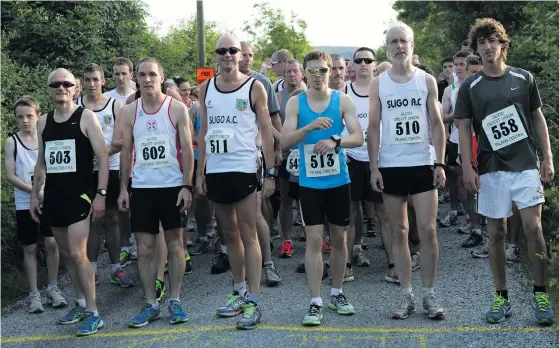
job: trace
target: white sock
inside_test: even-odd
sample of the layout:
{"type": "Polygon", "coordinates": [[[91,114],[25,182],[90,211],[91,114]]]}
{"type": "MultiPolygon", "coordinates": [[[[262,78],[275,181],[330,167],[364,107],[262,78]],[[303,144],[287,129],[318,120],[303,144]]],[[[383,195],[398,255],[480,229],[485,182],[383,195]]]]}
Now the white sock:
{"type": "Polygon", "coordinates": [[[36,294],[40,294],[40,292],[38,291],[31,291],[33,292],[29,292],[29,294],[30,296],[36,294]]]}
{"type": "Polygon", "coordinates": [[[222,244],[221,247],[221,252],[225,254],[227,254],[227,246],[222,244]]]}
{"type": "Polygon", "coordinates": [[[169,301],[169,305],[171,301],[176,301],[180,303],[180,299],[178,298],[170,298],[169,301]]]}
{"type": "Polygon", "coordinates": [[[342,293],[342,289],[340,288],[332,288],[331,291],[331,296],[337,296],[342,293]]]}
{"type": "Polygon", "coordinates": [[[362,251],[362,247],[361,244],[357,244],[359,245],[355,245],[354,244],[353,249],[354,254],[356,251],[362,251]]]}
{"type": "Polygon", "coordinates": [[[480,235],[482,234],[481,229],[473,229],[472,231],[477,234],[480,235]]]}
{"type": "Polygon", "coordinates": [[[97,309],[93,310],[95,311],[90,311],[92,312],[94,317],[98,317],[99,315],[99,313],[97,309]]]}
{"type": "Polygon", "coordinates": [[[159,309],[159,302],[156,301],[155,304],[149,304],[153,307],[151,308],[158,309],[159,309]]]}
{"type": "Polygon", "coordinates": [[[247,284],[246,282],[242,282],[240,283],[234,283],[233,288],[234,286],[234,291],[235,291],[242,297],[244,297],[247,293],[248,292],[247,288],[247,284]]]}
{"type": "Polygon", "coordinates": [[[403,294],[412,294],[412,288],[401,288],[400,290],[402,293],[403,294]]]}
{"type": "Polygon", "coordinates": [[[293,244],[292,240],[290,239],[288,240],[284,240],[284,242],[289,242],[287,243],[293,244]]]}
{"type": "Polygon", "coordinates": [[[97,262],[91,262],[93,269],[94,272],[97,272],[97,262]]]}
{"type": "Polygon", "coordinates": [[[120,268],[120,264],[111,264],[111,272],[116,272],[117,269],[120,268]]]}
{"type": "Polygon", "coordinates": [[[48,288],[49,290],[53,288],[57,288],[57,284],[48,284],[48,288]]]}
{"type": "Polygon", "coordinates": [[[320,297],[316,298],[311,298],[311,304],[314,303],[321,307],[323,306],[322,298],[320,297]]]}
{"type": "Polygon", "coordinates": [[[434,288],[423,288],[423,292],[426,294],[434,294],[434,288]]]}
{"type": "Polygon", "coordinates": [[[184,249],[185,251],[184,255],[185,253],[185,257],[189,255],[187,248],[184,249]]]}
{"type": "Polygon", "coordinates": [[[268,262],[264,262],[264,266],[271,266],[273,269],[274,265],[273,261],[266,261],[268,262]]]}
{"type": "Polygon", "coordinates": [[[129,247],[121,247],[121,251],[125,251],[129,253],[129,247]]]}
{"type": "Polygon", "coordinates": [[[76,301],[80,307],[84,307],[85,309],[86,305],[86,301],[85,298],[83,299],[77,299],[76,301]]]}

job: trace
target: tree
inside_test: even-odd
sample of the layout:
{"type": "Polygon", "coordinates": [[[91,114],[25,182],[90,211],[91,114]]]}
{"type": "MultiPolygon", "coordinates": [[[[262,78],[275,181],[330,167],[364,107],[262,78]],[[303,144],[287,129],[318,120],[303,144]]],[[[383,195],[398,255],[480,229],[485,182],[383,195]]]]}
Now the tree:
{"type": "Polygon", "coordinates": [[[276,50],[283,49],[288,49],[296,59],[302,60],[307,53],[312,50],[304,32],[307,27],[306,22],[298,18],[296,14],[292,12],[287,22],[284,13],[281,9],[272,8],[268,2],[262,2],[253,6],[259,13],[250,20],[244,21],[244,27],[243,31],[249,34],[253,38],[251,43],[254,48],[255,60],[261,62],[265,59],[270,57],[276,50]]]}

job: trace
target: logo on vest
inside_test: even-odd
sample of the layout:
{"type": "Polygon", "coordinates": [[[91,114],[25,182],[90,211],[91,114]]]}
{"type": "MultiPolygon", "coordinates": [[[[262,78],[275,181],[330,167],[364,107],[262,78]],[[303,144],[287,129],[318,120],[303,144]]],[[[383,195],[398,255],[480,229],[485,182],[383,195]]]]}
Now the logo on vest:
{"type": "Polygon", "coordinates": [[[157,120],[148,120],[146,123],[146,130],[150,132],[151,132],[155,131],[157,126],[156,121],[157,120]]]}
{"type": "Polygon", "coordinates": [[[105,115],[104,114],[103,119],[104,124],[109,125],[111,124],[111,115],[105,115]]]}
{"type": "Polygon", "coordinates": [[[236,99],[236,103],[235,105],[236,109],[240,111],[244,111],[247,108],[248,104],[248,100],[246,99],[236,99]]]}
{"type": "Polygon", "coordinates": [[[207,100],[207,104],[206,105],[207,109],[209,109],[213,108],[211,101],[212,100],[207,100]]]}

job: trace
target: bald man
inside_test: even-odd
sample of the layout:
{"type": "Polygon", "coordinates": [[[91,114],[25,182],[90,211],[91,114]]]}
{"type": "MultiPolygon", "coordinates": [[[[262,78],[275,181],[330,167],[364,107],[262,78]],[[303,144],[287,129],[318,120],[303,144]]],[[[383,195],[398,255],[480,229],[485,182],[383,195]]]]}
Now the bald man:
{"type": "Polygon", "coordinates": [[[39,224],[39,215],[43,214],[51,227],[61,254],[66,261],[66,266],[76,293],[76,307],[59,320],[59,324],[72,324],[86,319],[76,331],[76,336],[87,336],[95,333],[104,325],[96,306],[94,276],[92,265],[87,256],[86,249],[90,226],[90,212],[94,222],[103,217],[105,210],[105,199],[108,180],[109,165],[107,149],[102,128],[95,113],[77,105],[73,101],[76,83],[74,75],[66,69],[56,69],[48,77],[49,96],[54,106],[54,110],[41,117],[38,123],[38,157],[34,172],[30,212],[34,220],[39,224]],[[92,193],[94,155],[99,165],[97,191],[92,193]],[[45,181],[43,207],[39,202],[39,193],[45,181]]]}
{"type": "Polygon", "coordinates": [[[201,91],[200,128],[198,138],[198,161],[196,185],[200,194],[206,195],[214,204],[216,216],[222,227],[234,281],[233,291],[225,305],[217,309],[217,316],[232,317],[244,313],[237,323],[237,329],[255,329],[263,318],[259,306],[262,257],[256,230],[257,194],[269,197],[274,191],[274,153],[271,122],[266,91],[262,83],[238,70],[241,57],[241,44],[234,36],[226,35],[219,39],[215,52],[215,58],[221,73],[216,77],[202,84],[201,91]],[[256,188],[259,183],[257,176],[257,157],[256,140],[259,130],[266,165],[261,193],[256,192],[256,188]]]}
{"type": "Polygon", "coordinates": [[[377,65],[377,66],[374,72],[374,77],[376,77],[378,76],[387,70],[390,70],[388,69],[392,68],[392,64],[389,62],[385,61],[377,65]]]}

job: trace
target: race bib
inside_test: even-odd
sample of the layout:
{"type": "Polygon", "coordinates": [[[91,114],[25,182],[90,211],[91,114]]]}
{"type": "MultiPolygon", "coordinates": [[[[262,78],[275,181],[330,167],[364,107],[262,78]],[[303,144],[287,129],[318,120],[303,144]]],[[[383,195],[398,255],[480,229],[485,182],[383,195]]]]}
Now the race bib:
{"type": "Polygon", "coordinates": [[[336,175],[340,174],[340,169],[339,154],[335,153],[335,151],[331,151],[327,153],[322,155],[318,154],[313,151],[315,144],[304,144],[306,173],[307,177],[320,177],[336,175]]]}
{"type": "Polygon", "coordinates": [[[286,167],[288,172],[292,175],[295,176],[299,176],[299,164],[300,158],[298,149],[293,149],[290,153],[287,159],[287,163],[286,167]]]}
{"type": "Polygon", "coordinates": [[[32,178],[34,174],[34,166],[29,166],[31,167],[25,167],[23,173],[24,177],[24,181],[27,183],[32,183],[32,178]]]}
{"type": "Polygon", "coordinates": [[[514,105],[508,107],[487,116],[482,122],[483,128],[494,152],[495,151],[520,141],[524,139],[528,136],[522,122],[514,105]]]}
{"type": "Polygon", "coordinates": [[[136,156],[139,165],[144,168],[162,168],[171,166],[171,158],[169,140],[169,136],[165,134],[163,135],[154,135],[146,136],[140,139],[138,148],[139,152],[136,156]]]}
{"type": "Polygon", "coordinates": [[[389,119],[390,123],[391,139],[393,144],[405,144],[422,143],[424,140],[424,130],[425,126],[424,119],[425,119],[420,110],[408,111],[392,112],[389,119]]]}
{"type": "Polygon", "coordinates": [[[232,153],[236,152],[236,146],[234,134],[234,129],[218,128],[217,129],[213,129],[207,133],[205,137],[206,145],[206,154],[221,154],[232,153]]]}
{"type": "Polygon", "coordinates": [[[45,144],[45,151],[46,173],[61,173],[76,172],[76,152],[75,139],[69,139],[65,140],[47,141],[45,144]]]}
{"type": "Polygon", "coordinates": [[[367,130],[362,130],[363,135],[364,139],[364,143],[360,146],[363,148],[367,148],[367,130]]]}

